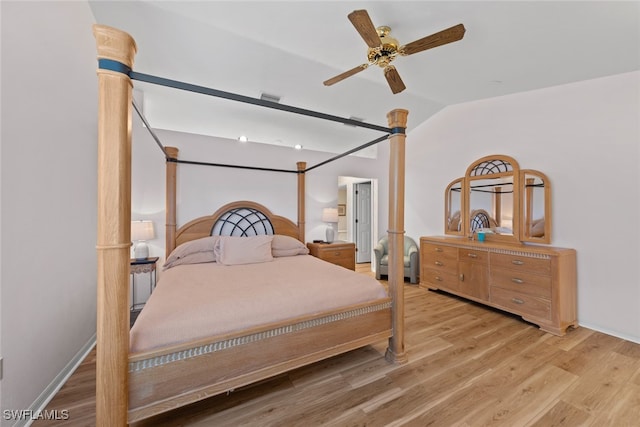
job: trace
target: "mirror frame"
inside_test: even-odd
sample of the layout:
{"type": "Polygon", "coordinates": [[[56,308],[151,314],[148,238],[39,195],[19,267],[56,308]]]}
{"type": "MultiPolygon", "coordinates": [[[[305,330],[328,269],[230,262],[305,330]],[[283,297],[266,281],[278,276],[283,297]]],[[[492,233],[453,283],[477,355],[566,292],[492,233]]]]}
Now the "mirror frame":
{"type": "Polygon", "coordinates": [[[522,220],[520,233],[521,241],[550,244],[551,240],[551,228],[552,224],[551,209],[551,185],[547,176],[540,171],[529,169],[523,169],[520,173],[521,193],[520,208],[522,220]],[[532,206],[531,198],[534,197],[528,187],[527,180],[528,176],[532,176],[540,178],[544,184],[544,193],[543,197],[544,201],[544,233],[542,237],[537,237],[529,235],[528,230],[528,225],[531,220],[530,206],[532,206]]]}
{"type": "Polygon", "coordinates": [[[471,186],[475,180],[512,177],[513,189],[513,197],[512,234],[487,233],[484,238],[488,240],[516,243],[521,242],[544,243],[549,244],[551,240],[551,185],[547,176],[541,172],[531,169],[521,169],[518,163],[514,158],[504,155],[489,155],[474,161],[467,169],[464,177],[453,180],[447,187],[445,191],[445,212],[444,220],[445,234],[463,236],[473,240],[475,234],[471,232],[471,209],[470,202],[471,186]],[[526,212],[527,206],[531,206],[532,193],[527,191],[526,178],[531,175],[540,178],[544,184],[544,235],[540,237],[534,237],[529,235],[526,224],[531,220],[526,212]],[[459,230],[449,230],[449,224],[451,217],[451,188],[459,183],[462,189],[460,196],[461,225],[459,230]]]}
{"type": "Polygon", "coordinates": [[[471,203],[470,196],[473,181],[497,178],[512,178],[513,193],[512,208],[512,234],[499,234],[487,233],[485,239],[494,241],[515,242],[519,241],[519,205],[518,190],[519,186],[520,168],[518,162],[510,156],[502,155],[490,155],[481,158],[472,163],[467,169],[465,175],[465,189],[462,193],[467,197],[464,223],[465,229],[465,235],[470,238],[474,238],[474,234],[471,230],[471,203]]]}
{"type": "Polygon", "coordinates": [[[444,222],[445,234],[464,236],[463,223],[463,217],[466,210],[464,203],[463,193],[465,185],[464,184],[465,178],[458,178],[450,183],[445,190],[445,211],[444,222]],[[451,205],[452,204],[451,200],[452,188],[459,184],[460,189],[459,190],[459,217],[457,230],[451,230],[450,223],[452,218],[451,205]]]}

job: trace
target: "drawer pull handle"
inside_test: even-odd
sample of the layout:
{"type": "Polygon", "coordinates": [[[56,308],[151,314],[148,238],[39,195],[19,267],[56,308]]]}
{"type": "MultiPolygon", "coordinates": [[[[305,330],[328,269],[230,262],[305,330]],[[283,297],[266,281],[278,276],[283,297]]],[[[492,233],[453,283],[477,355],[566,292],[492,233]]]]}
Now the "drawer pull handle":
{"type": "Polygon", "coordinates": [[[521,299],[517,298],[512,298],[512,300],[511,301],[517,304],[522,304],[526,303],[521,299]]]}
{"type": "Polygon", "coordinates": [[[517,284],[522,284],[525,282],[521,279],[517,278],[512,278],[511,281],[517,284]]]}
{"type": "Polygon", "coordinates": [[[443,263],[439,261],[435,261],[434,264],[437,266],[443,266],[443,263]]]}
{"type": "Polygon", "coordinates": [[[438,247],[436,247],[435,250],[437,252],[443,252],[443,249],[442,249],[438,247]]]}
{"type": "Polygon", "coordinates": [[[512,260],[512,264],[517,265],[524,265],[524,261],[518,260],[512,260]]]}
{"type": "Polygon", "coordinates": [[[477,258],[478,255],[474,253],[468,253],[468,257],[473,258],[477,258]]]}
{"type": "Polygon", "coordinates": [[[459,279],[460,281],[464,281],[464,274],[462,273],[459,274],[459,279]]]}
{"type": "Polygon", "coordinates": [[[335,252],[334,255],[336,256],[340,256],[341,254],[341,252],[335,252]]]}
{"type": "Polygon", "coordinates": [[[435,280],[438,281],[440,281],[441,283],[442,279],[440,276],[435,276],[435,280]]]}

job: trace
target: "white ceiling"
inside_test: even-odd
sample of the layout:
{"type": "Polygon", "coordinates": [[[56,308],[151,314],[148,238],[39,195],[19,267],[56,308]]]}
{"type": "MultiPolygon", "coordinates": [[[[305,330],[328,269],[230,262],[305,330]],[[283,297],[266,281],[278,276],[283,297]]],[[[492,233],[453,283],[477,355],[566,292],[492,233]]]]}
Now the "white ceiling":
{"type": "MultiPolygon", "coordinates": [[[[125,30],[135,38],[139,49],[133,70],[256,98],[265,93],[281,96],[281,103],[344,117],[359,117],[370,123],[386,126],[386,112],[398,107],[410,110],[408,131],[448,105],[509,94],[632,71],[640,69],[640,1],[373,1],[89,1],[97,23],[125,30]],[[347,14],[356,9],[366,9],[375,25],[388,25],[402,45],[462,22],[467,30],[463,40],[395,60],[395,65],[408,89],[393,96],[380,69],[374,66],[329,88],[322,85],[324,80],[366,62],[366,45],[347,18],[347,14]]],[[[292,146],[299,142],[307,149],[340,153],[383,135],[375,132],[191,93],[135,82],[134,86],[144,94],[144,112],[152,127],[231,138],[246,134],[251,141],[292,146]]],[[[364,155],[375,155],[375,149],[366,149],[364,155]]]]}

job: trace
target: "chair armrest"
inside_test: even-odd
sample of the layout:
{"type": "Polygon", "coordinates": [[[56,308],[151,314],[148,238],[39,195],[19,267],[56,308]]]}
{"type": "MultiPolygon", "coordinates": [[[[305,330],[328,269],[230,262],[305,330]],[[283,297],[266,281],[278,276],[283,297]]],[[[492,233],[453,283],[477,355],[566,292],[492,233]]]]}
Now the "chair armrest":
{"type": "Polygon", "coordinates": [[[411,245],[413,246],[410,246],[407,252],[407,256],[412,257],[414,253],[415,254],[418,254],[418,247],[415,245],[411,245]]]}
{"type": "Polygon", "coordinates": [[[374,247],[373,251],[374,249],[375,256],[378,261],[381,260],[384,254],[384,248],[382,244],[378,244],[374,247]]]}

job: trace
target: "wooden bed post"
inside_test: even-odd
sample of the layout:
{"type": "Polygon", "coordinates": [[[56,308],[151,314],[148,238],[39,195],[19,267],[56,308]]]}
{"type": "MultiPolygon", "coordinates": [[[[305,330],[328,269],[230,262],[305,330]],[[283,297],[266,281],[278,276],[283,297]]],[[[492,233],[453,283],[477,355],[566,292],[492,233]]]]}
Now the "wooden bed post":
{"type": "Polygon", "coordinates": [[[298,178],[298,218],[299,240],[304,243],[305,241],[305,196],[306,192],[305,185],[305,176],[306,162],[297,162],[298,178]]]}
{"type": "Polygon", "coordinates": [[[96,422],[96,426],[127,426],[128,406],[129,307],[129,279],[131,204],[131,128],[132,84],[127,72],[132,68],[136,48],[135,41],[126,33],[106,26],[94,25],[93,32],[96,39],[99,67],[97,72],[99,89],[98,146],[97,273],[96,422]]]}
{"type": "Polygon", "coordinates": [[[388,236],[389,248],[388,277],[389,293],[393,300],[392,315],[392,336],[389,340],[389,345],[385,356],[388,361],[395,363],[404,363],[408,360],[404,346],[404,263],[403,259],[404,237],[404,207],[405,173],[405,131],[407,120],[408,110],[396,109],[387,114],[389,126],[393,130],[390,139],[389,188],[389,223],[388,236]]]}
{"type": "MultiPolygon", "coordinates": [[[[166,161],[166,229],[165,258],[167,258],[175,248],[176,244],[176,229],[177,225],[176,214],[177,173],[177,163],[172,161],[166,161]]],[[[174,159],[178,159],[178,148],[174,147],[165,147],[165,152],[167,156],[174,159]]]]}

